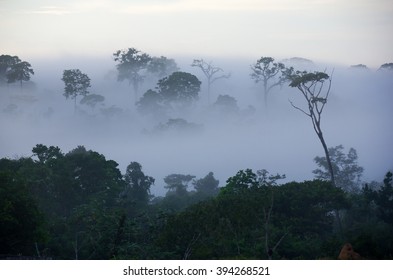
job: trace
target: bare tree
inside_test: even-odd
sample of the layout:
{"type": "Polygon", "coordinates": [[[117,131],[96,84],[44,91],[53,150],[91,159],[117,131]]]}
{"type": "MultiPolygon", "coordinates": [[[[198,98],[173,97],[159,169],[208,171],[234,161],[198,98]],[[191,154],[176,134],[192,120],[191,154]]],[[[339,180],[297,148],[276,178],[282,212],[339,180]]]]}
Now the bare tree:
{"type": "Polygon", "coordinates": [[[207,86],[208,100],[208,104],[210,104],[210,99],[211,85],[215,82],[220,79],[227,79],[231,76],[228,74],[217,75],[221,72],[223,72],[223,69],[216,67],[212,65],[212,62],[207,62],[202,59],[194,59],[193,63],[190,65],[194,67],[199,67],[207,78],[207,86]]]}

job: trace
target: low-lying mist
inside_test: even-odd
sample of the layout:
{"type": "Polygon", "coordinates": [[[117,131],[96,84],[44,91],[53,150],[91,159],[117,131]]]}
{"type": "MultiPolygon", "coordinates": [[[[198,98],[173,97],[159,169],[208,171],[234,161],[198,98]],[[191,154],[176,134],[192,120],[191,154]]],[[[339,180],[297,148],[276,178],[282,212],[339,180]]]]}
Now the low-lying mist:
{"type": "MultiPolygon", "coordinates": [[[[31,149],[37,144],[58,146],[65,153],[80,145],[103,154],[109,159],[115,160],[123,173],[131,161],[138,161],[146,174],[155,178],[156,183],[151,192],[162,196],[164,191],[162,178],[173,173],[190,174],[200,178],[212,171],[222,185],[239,170],[249,168],[254,170],[265,169],[272,173],[286,174],[286,181],[301,181],[313,178],[312,170],[317,167],[313,161],[315,156],[324,156],[322,147],[313,129],[310,118],[292,107],[289,100],[300,107],[305,105],[300,93],[296,88],[290,88],[287,83],[281,88],[274,88],[268,97],[268,105],[264,105],[262,85],[250,79],[250,66],[254,61],[213,60],[214,64],[231,74],[230,78],[217,80],[211,87],[210,101],[208,101],[206,79],[200,69],[190,66],[193,60],[183,58],[178,65],[181,71],[193,73],[202,83],[198,101],[189,108],[161,115],[143,115],[136,109],[133,88],[126,81],[118,82],[114,61],[109,58],[103,62],[96,59],[69,61],[60,59],[56,61],[30,61],[36,74],[29,83],[0,85],[0,157],[12,158],[32,155],[31,149]],[[61,80],[63,69],[79,69],[91,77],[90,93],[99,94],[105,97],[105,101],[93,108],[81,104],[78,96],[76,111],[74,107],[74,101],[63,97],[64,84],[61,80]],[[220,95],[233,97],[237,102],[225,108],[213,105],[220,95]]],[[[327,71],[329,75],[333,72],[331,93],[322,116],[322,127],[327,144],[331,147],[342,144],[347,151],[351,146],[358,151],[359,165],[365,167],[363,181],[381,180],[386,172],[393,169],[393,132],[392,127],[393,83],[393,72],[370,71],[314,64],[309,70],[327,71]]],[[[139,99],[147,90],[156,88],[157,80],[146,80],[139,90],[139,99]]]]}

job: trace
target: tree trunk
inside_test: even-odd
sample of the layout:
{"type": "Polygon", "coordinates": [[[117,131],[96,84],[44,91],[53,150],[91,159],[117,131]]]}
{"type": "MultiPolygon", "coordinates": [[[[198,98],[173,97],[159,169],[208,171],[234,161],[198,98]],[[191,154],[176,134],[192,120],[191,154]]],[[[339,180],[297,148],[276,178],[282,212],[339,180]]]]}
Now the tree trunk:
{"type": "MultiPolygon", "coordinates": [[[[322,133],[319,126],[317,126],[319,132],[317,132],[318,137],[323,147],[325,154],[329,170],[331,183],[333,188],[336,188],[337,186],[335,181],[335,177],[333,167],[329,153],[326,142],[325,141],[322,133]]],[[[343,232],[341,220],[340,215],[338,210],[334,210],[335,216],[337,222],[339,233],[342,240],[343,238],[343,232]]]]}

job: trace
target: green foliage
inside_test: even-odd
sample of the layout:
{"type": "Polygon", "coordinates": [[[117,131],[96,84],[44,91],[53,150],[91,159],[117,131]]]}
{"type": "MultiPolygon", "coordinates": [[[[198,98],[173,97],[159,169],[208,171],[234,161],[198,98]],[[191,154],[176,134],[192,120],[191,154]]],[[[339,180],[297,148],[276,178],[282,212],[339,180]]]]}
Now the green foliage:
{"type": "Polygon", "coordinates": [[[11,164],[6,160],[2,159],[0,163],[0,225],[0,254],[9,254],[30,256],[35,255],[35,243],[44,241],[45,237],[45,231],[43,227],[44,220],[36,202],[29,191],[26,182],[16,174],[4,166],[11,164]]]}
{"type": "Polygon", "coordinates": [[[122,198],[128,202],[126,203],[134,204],[136,208],[141,208],[146,207],[149,201],[150,197],[150,187],[154,184],[155,180],[153,177],[147,176],[143,173],[141,165],[137,162],[132,162],[127,166],[126,173],[124,176],[125,185],[125,189],[122,193],[122,198]]]}
{"type": "Polygon", "coordinates": [[[34,147],[32,157],[16,159],[0,159],[0,254],[12,254],[59,259],[280,259],[312,259],[325,258],[336,259],[342,244],[341,236],[336,230],[334,211],[339,210],[342,216],[344,236],[365,259],[391,259],[393,246],[392,204],[392,173],[387,174],[382,187],[378,188],[366,186],[359,192],[345,192],[339,188],[332,188],[330,182],[318,180],[277,184],[285,175],[271,174],[265,170],[259,170],[254,173],[251,169],[241,170],[229,178],[225,186],[220,189],[212,171],[198,180],[193,175],[171,174],[163,178],[168,191],[165,197],[151,198],[150,189],[155,180],[142,172],[142,166],[137,162],[130,162],[123,177],[114,161],[106,160],[103,155],[80,146],[67,153],[62,153],[58,147],[39,144],[34,147]]]}

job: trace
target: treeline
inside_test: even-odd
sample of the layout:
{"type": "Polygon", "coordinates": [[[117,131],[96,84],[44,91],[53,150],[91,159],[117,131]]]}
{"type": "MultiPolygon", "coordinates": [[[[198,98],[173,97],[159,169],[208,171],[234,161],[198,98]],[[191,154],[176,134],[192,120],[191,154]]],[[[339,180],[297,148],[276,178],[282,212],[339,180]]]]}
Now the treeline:
{"type": "Polygon", "coordinates": [[[271,175],[265,170],[242,170],[229,179],[221,189],[212,172],[199,179],[187,174],[170,174],[163,179],[168,193],[163,197],[155,197],[149,192],[156,179],[145,174],[139,162],[131,162],[127,167],[125,174],[121,174],[115,161],[106,159],[103,155],[80,146],[67,153],[54,146],[37,145],[33,150],[33,156],[16,159],[0,159],[0,255],[49,259],[336,259],[343,244],[349,241],[363,259],[393,259],[393,200],[392,173],[388,172],[382,184],[364,185],[361,189],[345,191],[341,188],[333,188],[328,181],[318,180],[278,184],[283,175],[271,175]],[[337,210],[340,214],[340,221],[334,214],[337,210]]]}

